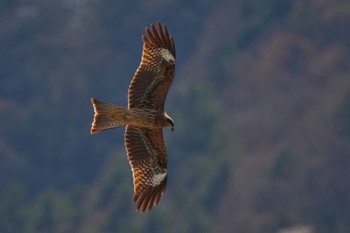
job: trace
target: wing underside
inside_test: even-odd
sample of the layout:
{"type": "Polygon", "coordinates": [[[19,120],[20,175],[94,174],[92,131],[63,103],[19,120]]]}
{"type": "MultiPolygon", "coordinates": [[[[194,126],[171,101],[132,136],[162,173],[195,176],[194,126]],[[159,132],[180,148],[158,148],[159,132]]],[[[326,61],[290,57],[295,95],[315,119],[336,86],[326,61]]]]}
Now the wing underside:
{"type": "MultiPolygon", "coordinates": [[[[175,73],[175,47],[173,37],[169,36],[168,32],[166,27],[157,22],[157,28],[152,25],[146,29],[146,36],[142,35],[143,47],[141,62],[131,82],[128,92],[128,108],[146,108],[164,111],[164,104],[169,89],[173,81],[175,73]]],[[[133,172],[134,190],[133,202],[136,202],[136,209],[142,211],[149,210],[160,201],[161,195],[165,192],[167,183],[167,155],[163,137],[163,132],[161,128],[156,129],[135,127],[128,125],[125,132],[125,143],[129,161],[133,172]]]]}
{"type": "Polygon", "coordinates": [[[166,190],[167,178],[167,156],[162,133],[162,129],[149,129],[130,126],[127,126],[125,133],[125,141],[128,158],[130,164],[133,172],[134,190],[133,202],[136,202],[136,208],[138,211],[140,208],[143,213],[146,209],[150,211],[154,205],[157,205],[161,196],[166,190]]]}
{"type": "Polygon", "coordinates": [[[164,104],[166,96],[174,78],[175,68],[175,47],[173,38],[169,35],[165,25],[161,26],[159,22],[157,24],[158,31],[152,24],[150,29],[146,28],[146,32],[147,36],[142,36],[143,42],[144,42],[141,62],[131,82],[128,93],[129,109],[141,105],[153,104],[160,109],[164,109],[164,104]]]}

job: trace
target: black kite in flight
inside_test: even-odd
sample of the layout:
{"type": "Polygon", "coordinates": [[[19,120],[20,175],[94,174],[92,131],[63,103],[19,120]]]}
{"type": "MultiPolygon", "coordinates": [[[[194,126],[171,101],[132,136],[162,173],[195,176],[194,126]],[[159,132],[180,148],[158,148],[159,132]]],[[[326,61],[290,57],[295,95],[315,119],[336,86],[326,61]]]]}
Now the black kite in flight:
{"type": "Polygon", "coordinates": [[[150,28],[145,28],[147,36],[142,35],[143,45],[142,60],[131,82],[128,92],[128,108],[123,107],[99,101],[93,98],[91,100],[95,111],[94,120],[92,124],[91,133],[92,134],[108,129],[126,126],[125,133],[125,143],[128,159],[132,168],[134,187],[134,191],[133,202],[137,202],[136,209],[143,212],[147,209],[149,211],[159,202],[161,195],[165,192],[167,183],[167,154],[163,136],[163,127],[174,128],[174,121],[164,112],[164,103],[169,89],[173,81],[175,72],[175,48],[173,36],[169,36],[166,26],[157,22],[157,28],[151,24],[150,28]]]}

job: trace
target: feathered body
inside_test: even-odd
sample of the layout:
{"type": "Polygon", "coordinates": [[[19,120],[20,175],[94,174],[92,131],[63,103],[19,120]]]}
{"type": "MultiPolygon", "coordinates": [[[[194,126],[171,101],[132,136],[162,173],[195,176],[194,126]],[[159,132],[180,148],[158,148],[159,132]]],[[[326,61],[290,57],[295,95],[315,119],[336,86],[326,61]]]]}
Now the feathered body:
{"type": "Polygon", "coordinates": [[[169,89],[173,81],[175,73],[175,47],[173,38],[169,35],[166,27],[157,22],[158,31],[151,23],[150,29],[146,28],[146,32],[147,36],[141,36],[144,43],[141,62],[131,82],[128,92],[128,108],[99,101],[93,98],[91,100],[94,107],[95,114],[91,130],[92,134],[105,130],[122,126],[126,126],[125,135],[125,144],[128,157],[133,173],[134,187],[134,194],[133,201],[137,202],[136,209],[142,211],[149,210],[159,202],[161,195],[165,192],[167,183],[167,153],[163,138],[163,127],[174,128],[174,121],[164,112],[164,104],[169,89]]]}

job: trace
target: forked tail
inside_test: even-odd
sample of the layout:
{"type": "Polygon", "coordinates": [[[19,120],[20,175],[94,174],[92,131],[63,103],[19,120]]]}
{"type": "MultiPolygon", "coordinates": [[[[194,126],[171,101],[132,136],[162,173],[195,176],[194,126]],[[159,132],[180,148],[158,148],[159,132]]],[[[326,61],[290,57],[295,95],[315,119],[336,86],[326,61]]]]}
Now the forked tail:
{"type": "Polygon", "coordinates": [[[127,108],[99,101],[92,97],[91,101],[93,105],[95,114],[94,115],[94,120],[92,124],[91,130],[91,134],[94,134],[101,131],[114,128],[120,127],[125,125],[125,119],[128,112],[127,108]]]}

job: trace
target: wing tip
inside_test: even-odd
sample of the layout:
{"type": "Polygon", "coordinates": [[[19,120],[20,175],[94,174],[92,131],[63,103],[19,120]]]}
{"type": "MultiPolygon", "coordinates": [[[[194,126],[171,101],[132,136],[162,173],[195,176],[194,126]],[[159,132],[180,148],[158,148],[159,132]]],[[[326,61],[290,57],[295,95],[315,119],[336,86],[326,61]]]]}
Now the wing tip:
{"type": "Polygon", "coordinates": [[[161,197],[165,192],[167,183],[166,180],[168,179],[165,179],[161,184],[155,187],[149,187],[141,192],[135,192],[132,200],[135,205],[136,202],[136,212],[141,211],[139,212],[144,213],[147,209],[147,212],[151,212],[152,208],[157,206],[159,202],[161,197]]]}
{"type": "Polygon", "coordinates": [[[150,44],[150,42],[146,36],[144,35],[142,35],[142,39],[145,44],[150,44]]]}
{"type": "Polygon", "coordinates": [[[156,26],[152,23],[151,22],[150,27],[145,27],[146,36],[142,34],[142,40],[147,44],[151,44],[154,46],[168,49],[174,56],[175,54],[175,49],[173,36],[169,36],[167,28],[165,24],[161,24],[159,20],[156,21],[156,26]]]}

